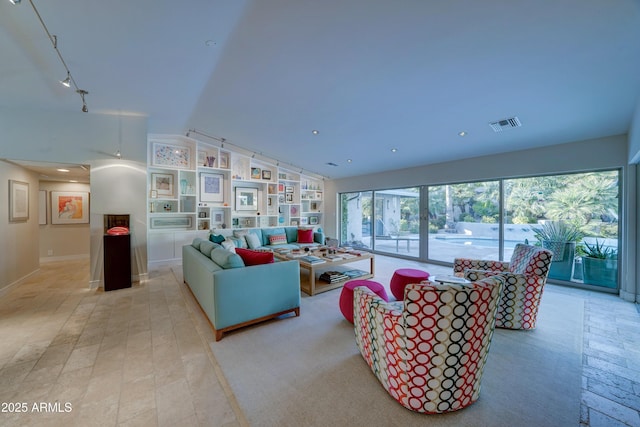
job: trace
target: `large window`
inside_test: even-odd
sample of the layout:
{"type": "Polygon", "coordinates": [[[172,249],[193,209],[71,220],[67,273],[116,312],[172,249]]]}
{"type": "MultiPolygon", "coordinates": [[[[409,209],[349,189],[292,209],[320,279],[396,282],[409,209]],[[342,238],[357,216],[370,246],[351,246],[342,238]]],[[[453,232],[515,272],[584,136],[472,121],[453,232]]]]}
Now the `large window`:
{"type": "Polygon", "coordinates": [[[351,246],[372,249],[381,252],[419,257],[420,223],[420,188],[407,188],[370,192],[347,193],[341,194],[341,243],[351,246]]]}
{"type": "Polygon", "coordinates": [[[616,289],[618,285],[619,234],[620,192],[619,170],[604,171],[431,186],[426,187],[427,201],[420,199],[420,188],[414,188],[342,194],[341,202],[342,222],[341,242],[381,252],[415,257],[426,261],[450,263],[457,257],[462,257],[509,261],[516,243],[526,243],[546,247],[555,253],[549,278],[557,280],[616,289]],[[428,212],[428,225],[421,232],[420,211],[428,212]],[[428,236],[425,253],[420,253],[420,235],[428,236]]]}
{"type": "Polygon", "coordinates": [[[499,181],[483,182],[456,184],[428,187],[429,199],[429,232],[428,259],[437,261],[452,262],[457,257],[462,257],[478,259],[499,259],[499,224],[500,204],[499,181]]]}

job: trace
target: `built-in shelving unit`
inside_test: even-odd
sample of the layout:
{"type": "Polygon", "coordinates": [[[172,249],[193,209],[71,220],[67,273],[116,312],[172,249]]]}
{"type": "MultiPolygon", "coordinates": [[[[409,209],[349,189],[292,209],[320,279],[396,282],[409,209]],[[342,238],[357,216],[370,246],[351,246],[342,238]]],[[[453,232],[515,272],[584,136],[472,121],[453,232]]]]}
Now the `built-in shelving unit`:
{"type": "Polygon", "coordinates": [[[197,235],[205,236],[213,228],[244,228],[288,226],[321,226],[323,214],[323,181],[318,178],[283,168],[274,163],[228,149],[208,144],[188,137],[178,136],[151,136],[148,145],[148,196],[149,258],[150,262],[179,258],[181,246],[188,243],[197,235]]]}

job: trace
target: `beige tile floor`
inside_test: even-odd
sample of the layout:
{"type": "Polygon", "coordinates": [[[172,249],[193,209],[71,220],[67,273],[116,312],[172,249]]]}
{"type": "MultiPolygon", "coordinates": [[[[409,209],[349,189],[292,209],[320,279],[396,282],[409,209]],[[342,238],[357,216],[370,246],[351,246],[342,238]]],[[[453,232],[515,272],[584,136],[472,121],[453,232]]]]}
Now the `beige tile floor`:
{"type": "Polygon", "coordinates": [[[177,426],[241,426],[247,424],[206,343],[212,341],[210,329],[196,310],[168,267],[153,270],[149,282],[127,289],[109,292],[88,289],[88,261],[72,261],[43,264],[40,270],[0,298],[0,400],[3,406],[0,418],[1,426],[177,426]]]}

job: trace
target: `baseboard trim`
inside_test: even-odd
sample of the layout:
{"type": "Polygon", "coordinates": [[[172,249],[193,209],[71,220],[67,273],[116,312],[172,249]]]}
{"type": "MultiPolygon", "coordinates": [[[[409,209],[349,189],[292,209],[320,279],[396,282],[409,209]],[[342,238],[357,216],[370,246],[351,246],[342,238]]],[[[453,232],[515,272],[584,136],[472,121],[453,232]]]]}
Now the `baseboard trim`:
{"type": "Polygon", "coordinates": [[[39,262],[42,263],[64,261],[81,260],[90,259],[90,256],[87,254],[82,254],[80,255],[70,255],[66,256],[50,257],[43,257],[39,259],[39,262]]]}
{"type": "Polygon", "coordinates": [[[9,292],[15,287],[16,287],[21,284],[24,280],[35,274],[39,272],[40,268],[37,268],[37,269],[20,278],[4,287],[0,289],[0,298],[7,294],[9,292]]]}

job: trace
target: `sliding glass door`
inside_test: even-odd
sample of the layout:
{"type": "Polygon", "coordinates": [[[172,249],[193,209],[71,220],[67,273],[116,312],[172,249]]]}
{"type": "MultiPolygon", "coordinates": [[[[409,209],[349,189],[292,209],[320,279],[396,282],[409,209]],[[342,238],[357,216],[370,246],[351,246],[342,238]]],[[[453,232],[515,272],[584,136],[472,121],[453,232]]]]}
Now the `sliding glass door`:
{"type": "Polygon", "coordinates": [[[375,191],[374,195],[375,203],[374,248],[380,252],[419,257],[420,239],[420,188],[411,188],[375,191]]]}

